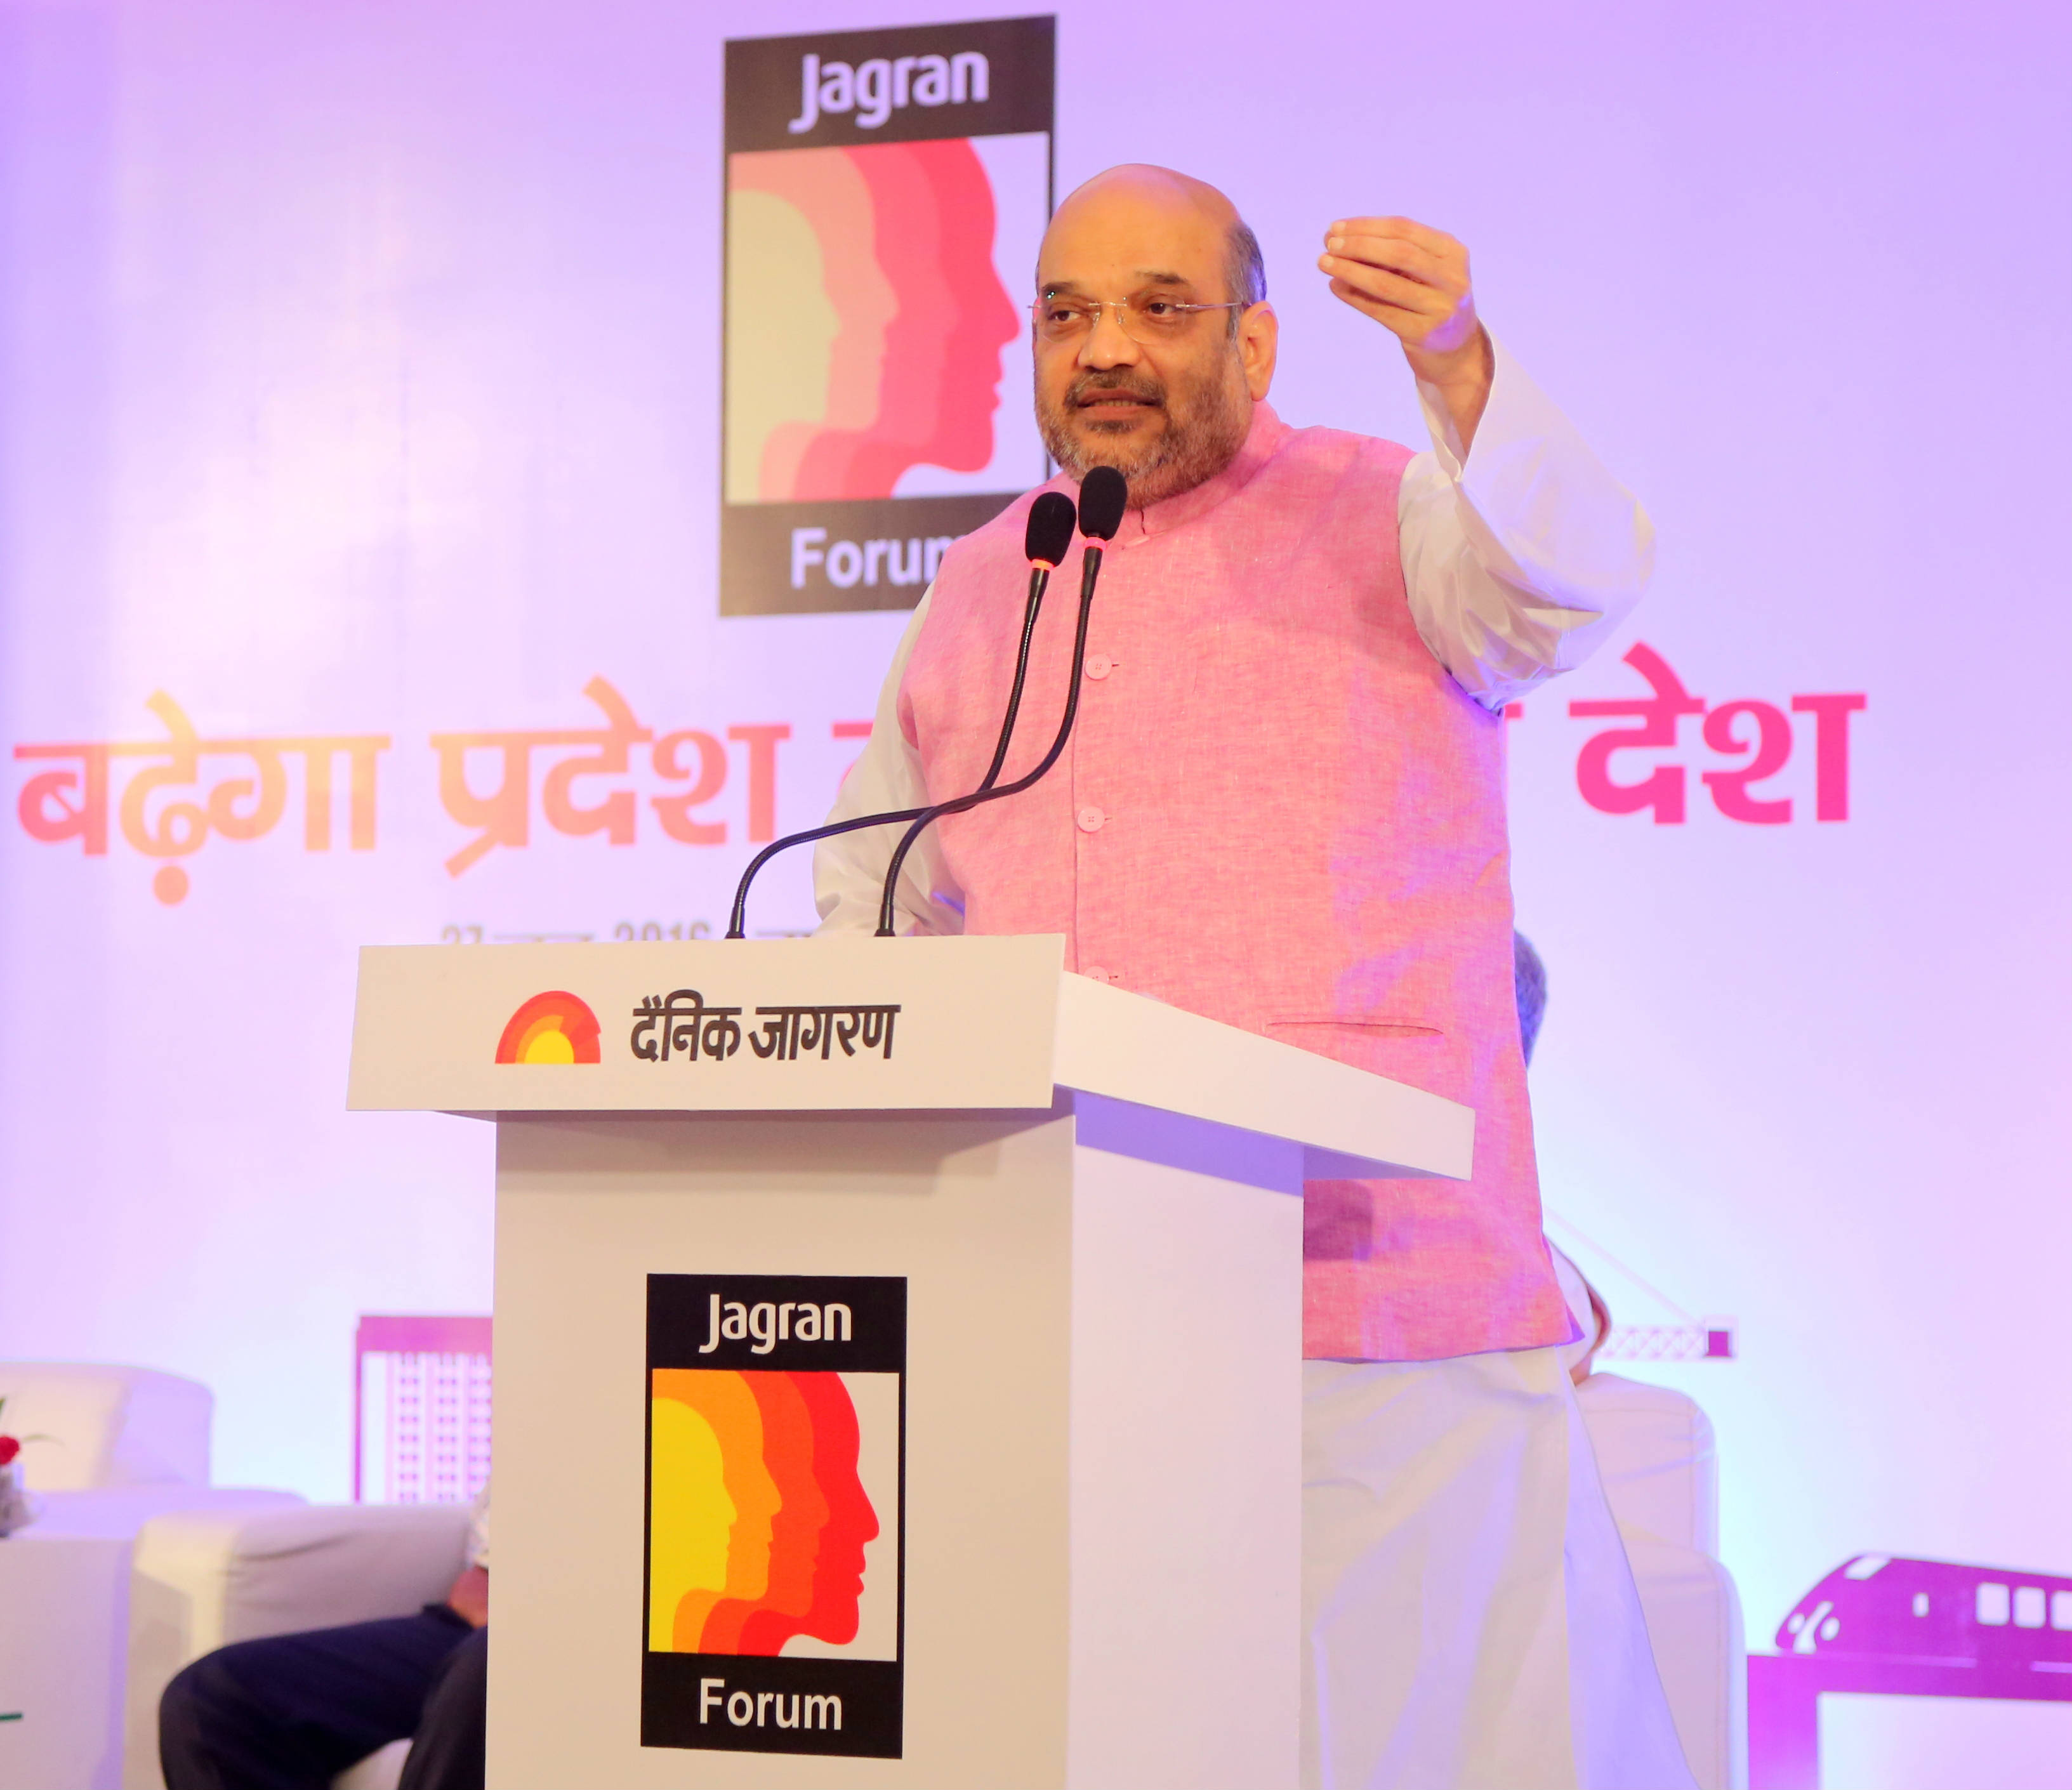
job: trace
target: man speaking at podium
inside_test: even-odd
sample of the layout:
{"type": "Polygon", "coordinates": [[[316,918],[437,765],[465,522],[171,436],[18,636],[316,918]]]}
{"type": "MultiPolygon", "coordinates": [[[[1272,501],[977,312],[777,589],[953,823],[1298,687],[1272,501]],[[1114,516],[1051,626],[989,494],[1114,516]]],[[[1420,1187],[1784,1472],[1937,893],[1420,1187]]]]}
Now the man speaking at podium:
{"type": "MultiPolygon", "coordinates": [[[[1474,1178],[1310,1182],[1305,1197],[1304,1784],[1420,1790],[1680,1790],[1692,1783],[1664,1702],[1631,1579],[1557,1349],[1571,1330],[1544,1241],[1513,984],[1502,712],[1507,701],[1586,657],[1638,597],[1651,557],[1645,516],[1479,323],[1460,244],[1400,217],[1333,223],[1319,264],[1334,294],[1396,337],[1415,376],[1433,451],[1323,429],[1291,430],[1267,404],[1278,338],[1256,239],[1222,193],[1170,170],[1128,166],[1095,178],[1064,201],[1042,242],[1034,307],[1036,416],[1066,490],[1096,465],[1124,474],[1129,499],[1094,603],[1076,732],[1058,770],[1025,794],[944,819],[908,857],[897,896],[902,932],[1065,934],[1067,968],[1474,1106],[1474,1178]]],[[[844,785],[833,818],[925,806],[976,789],[994,745],[1022,622],[1025,499],[951,548],[894,656],[866,749],[844,785]]],[[[815,868],[824,930],[874,930],[897,827],[874,827],[822,843],[815,868]]],[[[1038,626],[1024,713],[1063,710],[1075,618],[1056,605],[1038,626]]],[[[1005,776],[1032,768],[1051,732],[1046,721],[1018,733],[1005,776]]]]}

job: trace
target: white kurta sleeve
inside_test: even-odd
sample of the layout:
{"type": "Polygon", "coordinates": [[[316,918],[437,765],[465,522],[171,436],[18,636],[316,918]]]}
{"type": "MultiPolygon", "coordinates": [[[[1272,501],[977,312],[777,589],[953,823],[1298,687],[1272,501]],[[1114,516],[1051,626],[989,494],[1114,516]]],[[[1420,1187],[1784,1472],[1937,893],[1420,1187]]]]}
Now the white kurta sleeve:
{"type": "Polygon", "coordinates": [[[1494,342],[1494,377],[1486,406],[1464,463],[1457,437],[1436,389],[1420,384],[1418,395],[1435,449],[1415,457],[1404,473],[1399,502],[1400,549],[1409,606],[1422,638],[1454,678],[1485,706],[1497,709],[1537,683],[1581,663],[1615,629],[1641,596],[1653,565],[1653,528],[1636,500],[1605,469],[1558,409],[1494,342]]]}
{"type": "MultiPolygon", "coordinates": [[[[840,820],[874,812],[900,811],[926,806],[927,795],[919,754],[905,737],[898,714],[899,692],[909,659],[927,613],[932,587],[923,596],[900,641],[881,691],[870,734],[861,754],[845,776],[828,819],[840,820]]],[[[890,824],[858,830],[820,841],[815,848],[814,882],[820,933],[875,933],[883,881],[904,826],[890,824]]],[[[963,930],[962,893],[951,885],[931,828],[923,835],[905,860],[898,887],[895,926],[899,934],[958,934],[963,930]]]]}
{"type": "Polygon", "coordinates": [[[486,1482],[473,1501],[464,1553],[464,1565],[468,1567],[481,1566],[486,1570],[490,1566],[489,1546],[490,1488],[486,1482]]]}

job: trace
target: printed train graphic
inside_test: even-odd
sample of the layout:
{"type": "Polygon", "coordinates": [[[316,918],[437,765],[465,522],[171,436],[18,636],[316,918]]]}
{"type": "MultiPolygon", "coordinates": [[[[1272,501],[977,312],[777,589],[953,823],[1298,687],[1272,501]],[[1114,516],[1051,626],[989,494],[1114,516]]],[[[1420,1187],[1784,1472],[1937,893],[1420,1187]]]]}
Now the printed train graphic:
{"type": "Polygon", "coordinates": [[[1844,1562],[1807,1592],[1776,1631],[1777,1654],[1748,1656],[1748,1781],[1751,1790],[1822,1790],[1819,1704],[1823,1695],[1844,1694],[2033,1702],[2072,1702],[2072,1578],[1965,1564],[1861,1554],[1844,1562]]]}
{"type": "Polygon", "coordinates": [[[1779,1627],[1774,1639],[1780,1652],[1851,1656],[2072,1671],[2072,1578],[1876,1554],[1860,1554],[1845,1562],[1807,1591],[1779,1627]]]}

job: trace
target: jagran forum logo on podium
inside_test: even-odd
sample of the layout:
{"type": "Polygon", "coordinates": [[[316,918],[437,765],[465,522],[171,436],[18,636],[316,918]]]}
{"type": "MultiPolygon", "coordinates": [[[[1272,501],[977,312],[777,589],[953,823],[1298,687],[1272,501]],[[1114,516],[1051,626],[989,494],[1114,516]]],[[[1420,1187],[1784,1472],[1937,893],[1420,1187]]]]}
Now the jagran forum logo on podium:
{"type": "Polygon", "coordinates": [[[1051,198],[1055,19],[1040,17],[728,42],[725,58],[726,209],[721,612],[726,614],[912,607],[949,544],[1049,475],[1031,410],[1026,303],[1051,198]]]}
{"type": "Polygon", "coordinates": [[[495,1060],[499,1064],[598,1064],[601,1061],[601,1026],[591,1008],[580,998],[563,990],[536,994],[520,1005],[505,1025],[496,1047],[495,1060]]]}
{"type": "Polygon", "coordinates": [[[903,1410],[906,1284],[902,1278],[650,1275],[648,1278],[648,1438],[642,1745],[649,1747],[897,1758],[902,1750],[903,1410]]]}

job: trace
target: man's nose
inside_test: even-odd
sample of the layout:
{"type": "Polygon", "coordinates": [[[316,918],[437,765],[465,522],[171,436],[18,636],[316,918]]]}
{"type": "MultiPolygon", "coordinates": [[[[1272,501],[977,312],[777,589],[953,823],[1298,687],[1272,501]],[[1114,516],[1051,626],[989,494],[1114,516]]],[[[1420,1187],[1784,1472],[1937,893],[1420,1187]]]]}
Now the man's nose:
{"type": "Polygon", "coordinates": [[[1137,364],[1141,358],[1141,346],[1122,329],[1116,306],[1105,305],[1097,312],[1092,328],[1078,358],[1079,365],[1096,370],[1137,364]]]}

